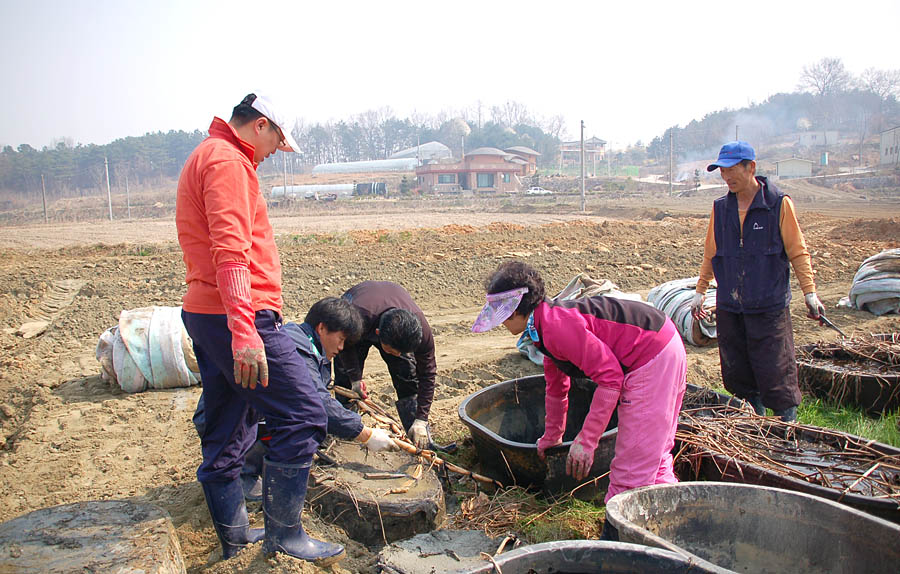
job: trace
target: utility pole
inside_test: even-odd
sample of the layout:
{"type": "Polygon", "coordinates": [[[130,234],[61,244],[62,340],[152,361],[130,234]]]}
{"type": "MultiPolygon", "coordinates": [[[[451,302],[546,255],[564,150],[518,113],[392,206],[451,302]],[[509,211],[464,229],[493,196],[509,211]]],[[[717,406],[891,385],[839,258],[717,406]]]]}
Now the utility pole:
{"type": "Polygon", "coordinates": [[[287,153],[282,150],[283,170],[283,182],[285,197],[287,197],[287,153]]]}
{"type": "Polygon", "coordinates": [[[130,221],[132,216],[131,214],[130,199],[129,186],[128,177],[126,174],[125,182],[126,194],[127,212],[127,216],[130,221]]]}
{"type": "Polygon", "coordinates": [[[108,200],[109,220],[112,221],[113,219],[111,200],[111,194],[109,174],[108,163],[108,157],[105,156],[104,161],[105,159],[106,184],[107,188],[108,200]]]}
{"type": "Polygon", "coordinates": [[[610,141],[610,146],[608,146],[606,150],[607,158],[607,177],[611,179],[611,143],[610,141]]]}
{"type": "Polygon", "coordinates": [[[674,130],[670,128],[669,135],[669,162],[668,193],[670,197],[672,195],[673,185],[673,134],[674,130]]]}
{"type": "Polygon", "coordinates": [[[42,172],[41,176],[42,188],[42,199],[43,209],[44,221],[47,225],[48,220],[46,200],[45,185],[44,175],[42,172]]]}
{"type": "Polygon", "coordinates": [[[584,136],[584,121],[581,119],[581,162],[580,160],[581,168],[581,211],[585,212],[586,208],[585,193],[585,159],[584,136]]]}
{"type": "Polygon", "coordinates": [[[735,129],[735,141],[738,141],[739,139],[738,132],[739,134],[739,125],[736,124],[735,129]]]}

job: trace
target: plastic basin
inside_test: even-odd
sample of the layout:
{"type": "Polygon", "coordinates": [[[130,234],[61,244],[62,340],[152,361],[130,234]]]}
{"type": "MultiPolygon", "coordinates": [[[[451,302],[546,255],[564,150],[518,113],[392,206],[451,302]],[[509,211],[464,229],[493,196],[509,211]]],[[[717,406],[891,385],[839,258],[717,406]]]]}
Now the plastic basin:
{"type": "Polygon", "coordinates": [[[620,541],[658,547],[677,552],[719,572],[857,573],[897,572],[900,564],[900,526],[849,507],[806,494],[762,486],[715,482],[697,482],[648,486],[622,493],[612,498],[607,505],[607,518],[618,530],[620,541]]]}

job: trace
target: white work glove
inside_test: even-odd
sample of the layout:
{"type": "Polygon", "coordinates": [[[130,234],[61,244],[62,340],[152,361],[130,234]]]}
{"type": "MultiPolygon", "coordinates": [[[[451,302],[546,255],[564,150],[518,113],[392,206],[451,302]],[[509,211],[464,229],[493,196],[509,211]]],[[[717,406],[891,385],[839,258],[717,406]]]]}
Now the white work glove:
{"type": "Polygon", "coordinates": [[[389,434],[386,430],[379,428],[372,428],[369,438],[363,443],[367,449],[374,452],[385,451],[390,451],[397,450],[398,448],[389,434]]]}
{"type": "Polygon", "coordinates": [[[807,316],[812,319],[819,319],[820,315],[824,315],[825,311],[825,307],[814,292],[805,295],[805,303],[808,310],[807,316]]]}
{"type": "Polygon", "coordinates": [[[705,294],[703,293],[695,292],[691,305],[691,314],[694,319],[698,321],[707,318],[707,312],[704,310],[703,305],[705,301],[705,294]]]}
{"type": "Polygon", "coordinates": [[[367,392],[367,388],[365,382],[361,380],[357,381],[351,382],[351,390],[357,393],[362,399],[366,399],[368,397],[367,392]]]}
{"type": "Polygon", "coordinates": [[[416,419],[411,426],[408,432],[409,437],[419,450],[423,450],[429,448],[429,441],[427,425],[427,421],[419,419],[416,419]]]}

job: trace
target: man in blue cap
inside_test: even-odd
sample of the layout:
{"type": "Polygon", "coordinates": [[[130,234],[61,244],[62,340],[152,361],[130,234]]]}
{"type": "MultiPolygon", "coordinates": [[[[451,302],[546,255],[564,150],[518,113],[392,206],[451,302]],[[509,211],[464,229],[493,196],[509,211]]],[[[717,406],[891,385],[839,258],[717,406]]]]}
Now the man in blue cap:
{"type": "Polygon", "coordinates": [[[790,199],[765,177],[756,175],[755,150],[745,141],[733,141],[722,146],[717,161],[706,167],[709,172],[718,169],[729,190],[725,196],[715,200],[708,227],[700,275],[692,305],[692,314],[696,320],[707,316],[702,304],[710,281],[714,275],[717,282],[716,320],[721,369],[725,388],[734,395],[747,400],[758,414],[764,415],[767,406],[785,422],[796,421],[796,408],[801,403],[789,305],[791,300],[790,267],[794,269],[804,295],[809,317],[816,320],[826,311],[817,296],[809,254],[790,199]]]}

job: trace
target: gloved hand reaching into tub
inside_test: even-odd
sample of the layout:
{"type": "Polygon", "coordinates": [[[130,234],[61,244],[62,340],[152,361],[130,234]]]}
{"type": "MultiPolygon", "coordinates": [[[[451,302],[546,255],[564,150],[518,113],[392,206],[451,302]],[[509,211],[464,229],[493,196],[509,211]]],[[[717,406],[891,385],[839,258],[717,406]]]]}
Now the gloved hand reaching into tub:
{"type": "Polygon", "coordinates": [[[600,438],[604,432],[619,398],[619,390],[598,385],[593,396],[591,407],[585,419],[582,429],[576,436],[570,448],[566,463],[567,474],[580,481],[588,477],[594,461],[594,457],[600,438]]]}

